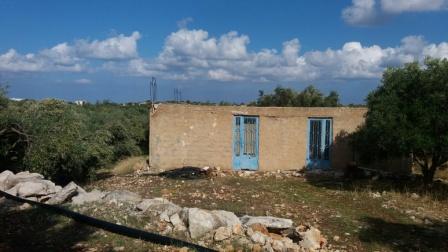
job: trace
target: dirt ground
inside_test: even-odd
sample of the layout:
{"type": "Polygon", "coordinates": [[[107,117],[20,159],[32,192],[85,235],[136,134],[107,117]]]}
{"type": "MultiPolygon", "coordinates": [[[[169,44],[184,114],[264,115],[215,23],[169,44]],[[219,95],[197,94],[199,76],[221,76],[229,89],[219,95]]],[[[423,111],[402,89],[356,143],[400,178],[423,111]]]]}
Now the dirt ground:
{"type": "Polygon", "coordinates": [[[426,192],[411,182],[380,180],[361,180],[351,181],[305,177],[295,177],[278,173],[244,175],[246,174],[221,174],[212,178],[202,174],[199,169],[192,169],[177,170],[156,175],[142,176],[130,175],[105,178],[90,184],[88,188],[98,188],[104,190],[126,189],[141,194],[144,198],[163,197],[185,207],[197,207],[207,209],[221,209],[235,212],[238,215],[268,215],[292,219],[297,224],[308,224],[319,228],[327,238],[334,249],[353,251],[446,251],[448,247],[448,188],[444,185],[438,185],[432,192],[426,192]]]}
{"type": "MultiPolygon", "coordinates": [[[[238,174],[220,173],[215,176],[206,175],[198,169],[191,168],[152,175],[137,174],[100,176],[98,180],[83,186],[88,190],[97,189],[109,191],[123,189],[138,193],[145,198],[164,197],[183,207],[195,207],[207,209],[220,209],[234,212],[238,215],[267,215],[292,219],[296,225],[305,224],[319,228],[327,239],[330,247],[342,251],[448,251],[448,187],[444,184],[438,183],[431,191],[424,191],[417,182],[379,179],[347,180],[338,180],[311,176],[297,177],[288,174],[274,173],[238,174]]],[[[0,251],[174,251],[180,248],[163,246],[125,237],[82,225],[63,217],[50,214],[36,208],[29,208],[24,210],[12,211],[0,211],[0,251]]],[[[124,206],[120,208],[110,208],[104,205],[98,205],[94,207],[76,209],[92,216],[142,229],[146,226],[143,220],[123,214],[123,211],[133,212],[124,206]]]]}

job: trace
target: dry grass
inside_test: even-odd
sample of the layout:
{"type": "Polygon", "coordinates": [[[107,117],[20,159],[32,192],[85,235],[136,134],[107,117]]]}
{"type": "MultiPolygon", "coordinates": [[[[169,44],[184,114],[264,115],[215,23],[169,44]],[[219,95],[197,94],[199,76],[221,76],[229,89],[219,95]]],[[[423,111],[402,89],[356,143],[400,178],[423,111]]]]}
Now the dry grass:
{"type": "Polygon", "coordinates": [[[435,175],[435,178],[439,178],[444,180],[447,181],[448,181],[448,163],[444,168],[437,171],[435,175]]]}
{"type": "Polygon", "coordinates": [[[146,198],[164,197],[182,206],[209,209],[221,209],[235,212],[238,215],[270,215],[292,219],[297,224],[308,224],[318,227],[328,238],[332,248],[351,251],[444,251],[448,243],[443,237],[448,236],[448,204],[446,190],[438,191],[435,196],[431,193],[422,193],[414,194],[416,190],[411,186],[399,186],[393,181],[375,181],[365,180],[352,182],[348,181],[312,181],[301,178],[284,178],[257,176],[253,177],[244,177],[232,176],[208,178],[201,176],[195,177],[177,177],[165,175],[141,177],[137,176],[113,177],[93,183],[90,187],[106,190],[123,189],[137,192],[146,198]],[[332,236],[342,237],[339,241],[333,241],[332,236]]]}
{"type": "Polygon", "coordinates": [[[110,172],[114,175],[121,175],[130,174],[137,170],[142,169],[146,166],[146,162],[147,156],[138,156],[136,157],[130,157],[120,161],[117,163],[112,167],[111,166],[110,172]]]}

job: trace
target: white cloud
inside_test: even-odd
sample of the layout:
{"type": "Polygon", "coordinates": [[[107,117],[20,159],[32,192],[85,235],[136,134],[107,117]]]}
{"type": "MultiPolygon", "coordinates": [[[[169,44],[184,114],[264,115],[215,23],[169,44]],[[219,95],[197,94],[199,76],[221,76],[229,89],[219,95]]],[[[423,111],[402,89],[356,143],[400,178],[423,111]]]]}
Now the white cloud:
{"type": "Polygon", "coordinates": [[[192,17],[188,17],[183,19],[182,19],[178,21],[177,20],[177,25],[179,29],[184,29],[188,27],[188,25],[194,21],[192,17]]]}
{"type": "Polygon", "coordinates": [[[428,56],[434,58],[447,58],[448,60],[448,43],[446,42],[445,42],[438,44],[439,45],[433,44],[428,45],[424,48],[423,49],[423,54],[424,56],[428,56]]]}
{"type": "Polygon", "coordinates": [[[344,21],[352,25],[369,25],[377,21],[378,15],[376,8],[376,4],[375,0],[352,0],[352,5],[342,10],[342,17],[344,21]]]}
{"type": "Polygon", "coordinates": [[[208,76],[211,80],[226,81],[231,81],[240,80],[244,79],[242,77],[233,75],[227,71],[223,69],[217,69],[215,70],[209,70],[208,72],[208,76]]]}
{"type": "Polygon", "coordinates": [[[15,49],[11,49],[0,55],[0,71],[23,72],[46,72],[57,71],[78,72],[88,70],[89,63],[88,59],[117,60],[121,60],[130,59],[138,57],[137,42],[140,38],[140,33],[136,31],[129,36],[121,35],[103,40],[96,40],[92,41],[84,40],[79,40],[72,44],[66,43],[61,43],[51,48],[42,50],[36,53],[22,54],[18,53],[15,49]]]}
{"type": "Polygon", "coordinates": [[[297,64],[299,52],[300,50],[300,44],[298,39],[292,39],[294,40],[287,41],[283,43],[283,46],[282,55],[286,61],[287,63],[287,65],[293,66],[297,64]]]}
{"type": "Polygon", "coordinates": [[[90,84],[93,82],[89,79],[83,78],[79,79],[78,79],[74,81],[75,83],[82,84],[90,84]]]}
{"type": "Polygon", "coordinates": [[[69,59],[64,56],[62,57],[50,49],[42,53],[34,54],[31,53],[23,55],[18,53],[13,49],[11,49],[0,56],[0,71],[21,72],[31,72],[54,71],[81,72],[85,69],[84,65],[77,60],[71,59],[69,64],[69,59]]]}
{"type": "MultiPolygon", "coordinates": [[[[249,51],[248,46],[250,40],[248,36],[232,32],[223,35],[218,38],[209,36],[205,30],[193,30],[182,29],[169,35],[159,56],[150,60],[136,59],[130,61],[126,69],[128,73],[135,75],[150,76],[157,76],[164,79],[187,80],[206,79],[210,80],[259,82],[270,81],[274,82],[291,81],[307,81],[321,79],[343,79],[380,78],[382,73],[387,66],[395,66],[414,61],[421,61],[428,56],[440,58],[448,58],[448,43],[430,44],[420,36],[411,36],[403,38],[399,46],[383,48],[377,45],[364,46],[359,42],[347,42],[339,49],[329,49],[321,51],[311,51],[300,54],[300,43],[298,39],[294,39],[284,42],[281,53],[274,49],[263,49],[257,52],[249,51]]],[[[116,68],[125,69],[122,64],[116,68]]]]}
{"type": "MultiPolygon", "coordinates": [[[[144,59],[137,56],[137,42],[140,35],[137,31],[128,37],[121,35],[101,41],[85,42],[81,47],[78,41],[74,44],[62,43],[48,49],[42,50],[34,54],[21,54],[12,49],[0,55],[0,71],[20,72],[65,71],[77,72],[89,70],[110,72],[114,74],[137,76],[155,76],[162,79],[181,80],[198,80],[260,82],[277,82],[310,81],[326,79],[345,79],[380,78],[382,73],[387,66],[399,66],[409,62],[416,61],[422,62],[425,57],[448,58],[448,42],[430,43],[421,36],[409,36],[402,39],[398,46],[392,47],[382,47],[378,45],[364,45],[357,41],[347,42],[340,48],[302,52],[300,41],[296,38],[282,43],[281,50],[267,48],[256,51],[249,50],[250,40],[248,36],[232,31],[216,37],[212,36],[205,30],[185,29],[181,29],[168,35],[158,56],[151,59],[144,59]],[[104,59],[99,63],[90,59],[104,59]],[[98,52],[93,53],[93,48],[98,48],[98,52]]],[[[77,83],[88,83],[89,79],[78,79],[77,83]]]]}
{"type": "Polygon", "coordinates": [[[433,11],[448,10],[448,0],[352,0],[352,4],[342,10],[342,17],[345,22],[351,25],[362,26],[375,24],[382,21],[388,17],[388,16],[395,15],[406,12],[416,12],[433,11]]]}
{"type": "Polygon", "coordinates": [[[137,45],[137,41],[142,37],[138,31],[134,31],[130,36],[126,36],[121,34],[116,37],[114,37],[99,41],[99,40],[90,41],[86,40],[78,40],[74,46],[78,54],[83,57],[88,58],[100,59],[111,60],[115,60],[135,58],[138,56],[137,45]]]}
{"type": "Polygon", "coordinates": [[[448,0],[381,0],[381,7],[384,11],[392,13],[413,12],[430,11],[434,11],[446,9],[448,4],[448,0]]]}

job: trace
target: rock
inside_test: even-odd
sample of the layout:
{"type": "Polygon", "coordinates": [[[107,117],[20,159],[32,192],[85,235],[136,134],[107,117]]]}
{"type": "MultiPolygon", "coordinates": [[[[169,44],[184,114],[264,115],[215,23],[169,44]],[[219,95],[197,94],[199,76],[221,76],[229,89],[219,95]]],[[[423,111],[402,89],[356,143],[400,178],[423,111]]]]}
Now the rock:
{"type": "Polygon", "coordinates": [[[269,232],[266,227],[266,226],[262,225],[264,224],[258,223],[254,223],[249,226],[255,233],[257,231],[263,234],[268,235],[269,233],[269,232]]]}
{"type": "Polygon", "coordinates": [[[113,191],[106,194],[103,199],[104,201],[113,202],[123,202],[135,204],[140,202],[142,200],[141,196],[135,193],[125,190],[115,190],[117,191],[113,191]]]}
{"type": "Polygon", "coordinates": [[[245,234],[246,232],[246,235],[250,237],[254,232],[249,226],[248,229],[247,227],[245,234]]]}
{"type": "Polygon", "coordinates": [[[411,196],[412,199],[417,199],[421,197],[416,193],[412,193],[411,196]]]}
{"type": "Polygon", "coordinates": [[[47,182],[43,180],[41,181],[31,181],[21,182],[17,184],[14,186],[17,190],[17,196],[22,197],[44,196],[51,194],[53,194],[56,192],[54,184],[50,182],[49,184],[47,180],[47,182]]]}
{"type": "Polygon", "coordinates": [[[120,251],[125,251],[125,247],[124,246],[120,246],[119,247],[115,247],[114,246],[113,251],[119,252],[120,251]]]}
{"type": "Polygon", "coordinates": [[[265,226],[269,229],[285,229],[290,228],[293,226],[293,222],[291,219],[287,219],[268,216],[250,216],[246,215],[240,218],[240,219],[243,224],[247,226],[249,226],[255,223],[259,223],[265,226]]]}
{"type": "Polygon", "coordinates": [[[168,222],[170,222],[170,218],[166,212],[162,212],[164,213],[160,214],[159,219],[162,221],[170,223],[168,222]]]}
{"type": "Polygon", "coordinates": [[[236,244],[240,246],[238,247],[249,248],[252,243],[250,240],[249,240],[244,236],[240,237],[238,237],[235,241],[236,244]]]}
{"type": "Polygon", "coordinates": [[[29,203],[25,203],[21,205],[17,208],[20,210],[26,210],[31,208],[32,207],[29,203]]]}
{"type": "Polygon", "coordinates": [[[375,193],[369,193],[369,195],[373,198],[380,198],[381,196],[382,195],[378,192],[373,192],[375,193]]]}
{"type": "Polygon", "coordinates": [[[209,211],[204,210],[196,208],[188,208],[188,214],[187,212],[188,220],[188,228],[190,235],[192,239],[196,239],[201,237],[208,232],[212,231],[213,230],[217,227],[217,220],[215,216],[209,211]]]}
{"type": "Polygon", "coordinates": [[[228,227],[232,232],[234,228],[236,232],[242,232],[237,229],[241,229],[241,223],[238,218],[234,213],[226,211],[216,210],[212,211],[204,210],[196,208],[184,208],[179,214],[184,223],[188,223],[188,227],[190,234],[191,238],[195,239],[200,237],[204,235],[204,234],[220,227],[228,227]]]}
{"type": "Polygon", "coordinates": [[[184,222],[182,220],[177,213],[175,213],[170,217],[170,221],[174,228],[173,227],[173,231],[185,231],[187,229],[184,222]]]}
{"type": "Polygon", "coordinates": [[[69,200],[78,193],[78,185],[77,185],[73,182],[71,182],[68,184],[54,195],[54,196],[47,201],[48,204],[60,204],[64,203],[69,200]]]}
{"type": "Polygon", "coordinates": [[[255,243],[257,243],[263,245],[266,243],[266,236],[261,233],[257,231],[258,232],[254,232],[252,233],[254,234],[250,235],[250,239],[255,243]]]}
{"type": "Polygon", "coordinates": [[[241,222],[237,216],[232,212],[220,210],[213,210],[212,213],[213,214],[217,217],[220,223],[220,225],[232,228],[238,225],[241,225],[241,222]]]}
{"type": "MultiPolygon", "coordinates": [[[[304,251],[303,248],[301,248],[298,244],[294,243],[287,243],[285,242],[284,244],[286,248],[286,251],[304,251]]],[[[336,252],[338,252],[338,250],[334,250],[336,252]]],[[[332,251],[332,250],[328,250],[331,251],[332,251]]]]}
{"type": "Polygon", "coordinates": [[[83,194],[87,193],[83,188],[78,185],[77,188],[77,189],[78,194],[85,193],[83,194]]]}
{"type": "Polygon", "coordinates": [[[272,249],[276,252],[281,252],[286,251],[287,248],[286,248],[284,243],[282,241],[278,240],[274,240],[272,243],[272,249]]]}
{"type": "Polygon", "coordinates": [[[232,229],[233,234],[237,235],[241,235],[243,232],[242,225],[240,224],[236,224],[238,225],[234,225],[232,229]]]}
{"type": "MultiPolygon", "coordinates": [[[[299,233],[301,228],[300,226],[296,229],[297,228],[292,228],[286,229],[281,231],[281,235],[290,239],[293,241],[297,242],[301,239],[299,233]]],[[[303,231],[305,231],[304,229],[303,231]]]]}
{"type": "Polygon", "coordinates": [[[216,241],[220,241],[228,239],[232,236],[232,231],[231,227],[219,227],[219,228],[215,230],[214,235],[214,240],[216,241]]]}
{"type": "Polygon", "coordinates": [[[72,198],[72,204],[77,205],[81,205],[87,203],[98,201],[102,199],[105,195],[107,193],[103,192],[102,192],[96,189],[95,189],[90,192],[84,193],[80,193],[72,198]]]}
{"type": "Polygon", "coordinates": [[[172,232],[173,231],[173,227],[172,225],[168,223],[162,231],[161,233],[164,234],[168,234],[172,232]]]}
{"type": "Polygon", "coordinates": [[[28,171],[23,171],[25,172],[20,172],[16,174],[15,175],[15,179],[19,180],[21,182],[33,180],[43,180],[44,178],[44,176],[38,173],[31,173],[28,171]]]}
{"type": "Polygon", "coordinates": [[[283,240],[284,238],[284,237],[278,234],[274,233],[268,233],[267,235],[273,240],[283,240]]]}
{"type": "Polygon", "coordinates": [[[340,240],[340,237],[336,235],[333,237],[333,240],[337,242],[338,241],[340,240]]]}
{"type": "Polygon", "coordinates": [[[307,231],[299,233],[301,234],[302,239],[299,243],[299,245],[306,249],[311,250],[316,250],[321,248],[325,243],[325,239],[321,236],[321,232],[317,229],[313,227],[310,227],[307,231]]]}
{"type": "Polygon", "coordinates": [[[136,207],[139,210],[144,212],[146,211],[155,212],[156,214],[160,214],[165,211],[167,215],[170,216],[181,211],[183,209],[182,208],[173,203],[166,199],[162,198],[156,198],[152,199],[145,199],[139,203],[136,207]]]}
{"type": "Polygon", "coordinates": [[[44,177],[40,174],[36,173],[30,173],[27,171],[23,172],[20,172],[14,175],[9,174],[6,178],[3,183],[4,190],[7,190],[13,187],[22,182],[34,181],[39,180],[43,180],[44,177]]]}
{"type": "Polygon", "coordinates": [[[1,173],[0,174],[0,190],[2,190],[3,191],[9,189],[7,188],[6,187],[6,183],[5,183],[7,180],[9,176],[14,176],[14,173],[8,170],[6,170],[1,173]]]}
{"type": "Polygon", "coordinates": [[[232,252],[236,250],[235,249],[231,244],[227,244],[224,249],[224,251],[228,252],[232,252]]]}
{"type": "Polygon", "coordinates": [[[34,201],[38,202],[40,200],[36,197],[29,197],[25,199],[28,199],[26,200],[34,201]]]}
{"type": "Polygon", "coordinates": [[[271,243],[266,242],[265,246],[263,246],[263,251],[268,252],[274,252],[273,247],[272,249],[271,243]]]}
{"type": "Polygon", "coordinates": [[[258,244],[254,244],[252,247],[252,252],[261,252],[262,251],[262,247],[258,244]]]}
{"type": "Polygon", "coordinates": [[[15,186],[5,191],[7,193],[14,196],[18,196],[17,195],[18,188],[15,186]]]}

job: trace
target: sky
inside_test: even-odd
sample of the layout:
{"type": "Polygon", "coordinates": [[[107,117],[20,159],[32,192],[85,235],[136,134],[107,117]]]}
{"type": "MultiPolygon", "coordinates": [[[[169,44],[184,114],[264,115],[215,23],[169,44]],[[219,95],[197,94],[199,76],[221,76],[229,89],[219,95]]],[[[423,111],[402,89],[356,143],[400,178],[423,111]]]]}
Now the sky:
{"type": "Polygon", "coordinates": [[[326,94],[333,90],[339,92],[342,103],[363,103],[367,94],[381,84],[381,73],[388,67],[398,67],[413,61],[423,62],[426,57],[448,58],[448,0],[317,0],[311,1],[287,0],[230,0],[98,1],[0,0],[0,82],[9,86],[8,96],[18,98],[80,100],[94,101],[109,100],[118,102],[143,101],[149,99],[149,84],[151,77],[157,78],[159,100],[173,100],[173,89],[180,89],[184,100],[243,102],[251,101],[257,98],[258,90],[269,92],[279,85],[300,90],[312,84],[326,94]]]}

